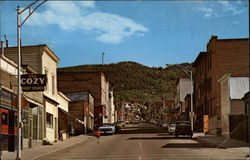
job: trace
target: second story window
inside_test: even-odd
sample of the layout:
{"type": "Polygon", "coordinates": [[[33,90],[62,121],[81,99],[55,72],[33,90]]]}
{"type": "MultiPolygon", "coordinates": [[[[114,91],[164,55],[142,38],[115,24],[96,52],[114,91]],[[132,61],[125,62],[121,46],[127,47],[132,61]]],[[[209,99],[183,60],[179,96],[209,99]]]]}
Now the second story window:
{"type": "Polygon", "coordinates": [[[49,128],[53,128],[53,115],[49,113],[46,113],[46,127],[49,128]]]}
{"type": "Polygon", "coordinates": [[[49,80],[48,74],[48,70],[45,69],[45,74],[47,79],[47,83],[45,87],[45,92],[46,90],[48,93],[49,89],[48,81],[49,83],[48,78],[49,80]]]}
{"type": "Polygon", "coordinates": [[[56,76],[52,75],[52,93],[54,96],[55,92],[55,77],[56,76]]]}

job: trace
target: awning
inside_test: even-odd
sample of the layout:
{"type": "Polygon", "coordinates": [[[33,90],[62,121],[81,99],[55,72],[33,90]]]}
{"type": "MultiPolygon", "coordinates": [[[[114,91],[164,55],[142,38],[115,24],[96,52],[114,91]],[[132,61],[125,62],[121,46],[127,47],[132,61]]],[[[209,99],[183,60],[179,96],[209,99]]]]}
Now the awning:
{"type": "Polygon", "coordinates": [[[24,98],[29,102],[34,104],[38,106],[43,106],[43,104],[35,101],[30,98],[28,98],[28,97],[24,95],[24,98]]]}
{"type": "Polygon", "coordinates": [[[72,117],[69,112],[67,112],[64,110],[60,108],[57,109],[66,115],[66,116],[71,117],[72,117]]]}

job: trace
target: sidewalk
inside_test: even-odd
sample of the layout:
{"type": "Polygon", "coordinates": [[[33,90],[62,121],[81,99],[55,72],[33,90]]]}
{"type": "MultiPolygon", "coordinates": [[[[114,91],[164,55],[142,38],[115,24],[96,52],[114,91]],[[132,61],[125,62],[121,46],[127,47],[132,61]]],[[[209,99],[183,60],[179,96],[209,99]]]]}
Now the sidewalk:
{"type": "MultiPolygon", "coordinates": [[[[52,144],[54,145],[44,145],[28,149],[23,149],[21,153],[22,160],[34,160],[45,156],[56,152],[72,146],[86,141],[94,138],[93,136],[85,135],[80,135],[78,136],[74,136],[69,139],[63,140],[65,141],[59,141],[52,144]]],[[[16,152],[8,152],[4,151],[2,156],[2,160],[15,160],[16,156],[16,152]]]]}
{"type": "Polygon", "coordinates": [[[246,143],[246,142],[230,138],[222,137],[224,136],[210,135],[206,135],[203,133],[194,133],[194,138],[196,138],[200,143],[213,148],[218,148],[227,149],[228,151],[238,153],[244,155],[249,155],[250,149],[250,143],[246,143]]]}

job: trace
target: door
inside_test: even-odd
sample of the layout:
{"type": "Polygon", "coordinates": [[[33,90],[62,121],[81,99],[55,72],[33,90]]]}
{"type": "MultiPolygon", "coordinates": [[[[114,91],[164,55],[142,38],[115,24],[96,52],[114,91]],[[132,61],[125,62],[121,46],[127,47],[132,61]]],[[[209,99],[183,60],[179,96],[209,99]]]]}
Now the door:
{"type": "Polygon", "coordinates": [[[56,141],[58,138],[58,125],[57,118],[54,118],[55,122],[55,127],[54,131],[55,137],[54,135],[56,141]]]}
{"type": "Polygon", "coordinates": [[[29,130],[28,143],[28,148],[31,148],[32,146],[33,132],[33,120],[31,116],[29,119],[29,130]]]}
{"type": "Polygon", "coordinates": [[[203,126],[203,132],[206,133],[208,132],[209,128],[209,116],[208,115],[204,115],[203,121],[204,119],[204,126],[203,124],[204,128],[203,126]]]}

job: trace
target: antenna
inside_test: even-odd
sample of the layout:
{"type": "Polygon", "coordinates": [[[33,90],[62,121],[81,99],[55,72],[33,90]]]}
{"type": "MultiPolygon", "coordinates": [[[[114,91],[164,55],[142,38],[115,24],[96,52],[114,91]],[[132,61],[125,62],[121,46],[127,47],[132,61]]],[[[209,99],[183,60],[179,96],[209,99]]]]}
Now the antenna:
{"type": "Polygon", "coordinates": [[[8,41],[6,37],[6,34],[4,34],[4,36],[6,44],[6,48],[8,48],[8,41]]]}

